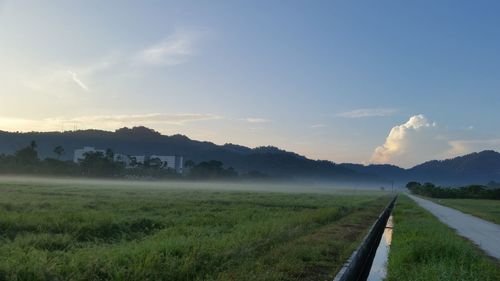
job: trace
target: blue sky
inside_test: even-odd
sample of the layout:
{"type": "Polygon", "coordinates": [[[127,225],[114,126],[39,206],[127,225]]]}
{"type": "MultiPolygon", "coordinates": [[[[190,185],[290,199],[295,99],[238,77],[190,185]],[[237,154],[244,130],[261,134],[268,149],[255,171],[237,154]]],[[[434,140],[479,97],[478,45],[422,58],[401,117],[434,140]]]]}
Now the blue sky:
{"type": "Polygon", "coordinates": [[[221,144],[229,142],[251,146],[274,145],[318,159],[328,159],[336,162],[391,163],[407,166],[432,158],[444,158],[484,149],[500,149],[500,27],[500,2],[496,1],[22,1],[0,1],[0,129],[12,131],[41,130],[45,131],[96,128],[111,130],[125,126],[146,125],[166,134],[183,133],[194,139],[207,140],[221,144]]]}

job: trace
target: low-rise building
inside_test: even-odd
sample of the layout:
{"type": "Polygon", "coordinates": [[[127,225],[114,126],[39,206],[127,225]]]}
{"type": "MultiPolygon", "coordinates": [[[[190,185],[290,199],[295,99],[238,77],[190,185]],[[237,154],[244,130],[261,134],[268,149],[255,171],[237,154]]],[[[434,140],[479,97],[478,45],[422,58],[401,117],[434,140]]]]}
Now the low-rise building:
{"type": "Polygon", "coordinates": [[[114,162],[118,162],[123,163],[126,168],[130,167],[132,162],[132,158],[131,160],[130,156],[122,154],[114,154],[113,159],[114,162]]]}
{"type": "MultiPolygon", "coordinates": [[[[139,155],[133,156],[117,153],[115,153],[113,157],[113,161],[123,163],[126,168],[135,168],[144,166],[147,162],[151,167],[156,167],[162,169],[172,169],[179,173],[183,173],[183,156],[172,156],[152,155],[148,157],[144,155],[139,155]]],[[[84,148],[74,150],[74,156],[73,161],[76,163],[80,163],[84,160],[87,153],[102,153],[103,155],[107,154],[105,150],[96,149],[93,147],[84,147],[84,148]]]]}
{"type": "Polygon", "coordinates": [[[149,162],[150,166],[158,166],[159,168],[168,169],[172,169],[176,171],[178,173],[182,173],[183,171],[183,156],[169,156],[151,155],[149,158],[149,162]]]}
{"type": "Polygon", "coordinates": [[[129,156],[131,163],[130,162],[131,167],[139,167],[144,165],[146,161],[146,156],[144,155],[138,155],[134,156],[129,156]]]}

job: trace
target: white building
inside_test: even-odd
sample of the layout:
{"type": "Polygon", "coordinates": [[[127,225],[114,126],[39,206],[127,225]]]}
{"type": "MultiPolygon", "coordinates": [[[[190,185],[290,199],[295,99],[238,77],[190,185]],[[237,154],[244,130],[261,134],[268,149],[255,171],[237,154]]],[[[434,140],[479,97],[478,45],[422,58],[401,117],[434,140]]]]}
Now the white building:
{"type": "MultiPolygon", "coordinates": [[[[141,167],[148,161],[150,166],[154,166],[163,169],[172,169],[179,173],[183,173],[183,167],[184,165],[182,156],[170,156],[152,155],[148,157],[144,155],[132,156],[116,153],[113,157],[113,161],[123,163],[126,168],[130,168],[141,167]]],[[[107,151],[103,150],[96,149],[93,147],[85,147],[82,149],[76,149],[74,152],[74,156],[73,160],[75,163],[79,163],[85,159],[86,153],[97,153],[99,152],[105,155],[107,151]]]]}
{"type": "Polygon", "coordinates": [[[140,166],[144,165],[146,160],[146,156],[142,155],[139,155],[135,156],[129,156],[129,157],[131,160],[131,166],[140,166]]]}
{"type": "Polygon", "coordinates": [[[183,171],[183,165],[184,165],[182,156],[168,156],[152,155],[149,157],[149,161],[150,165],[159,165],[159,168],[166,169],[172,169],[176,171],[178,173],[182,173],[183,171]]]}
{"type": "Polygon", "coordinates": [[[123,163],[126,168],[130,167],[132,160],[130,157],[130,156],[122,154],[114,154],[113,159],[114,162],[118,162],[123,163]]]}
{"type": "Polygon", "coordinates": [[[85,147],[82,149],[76,149],[74,152],[73,162],[75,163],[79,163],[85,159],[85,154],[88,153],[95,153],[99,152],[105,155],[105,150],[102,150],[96,149],[93,147],[85,147]]]}

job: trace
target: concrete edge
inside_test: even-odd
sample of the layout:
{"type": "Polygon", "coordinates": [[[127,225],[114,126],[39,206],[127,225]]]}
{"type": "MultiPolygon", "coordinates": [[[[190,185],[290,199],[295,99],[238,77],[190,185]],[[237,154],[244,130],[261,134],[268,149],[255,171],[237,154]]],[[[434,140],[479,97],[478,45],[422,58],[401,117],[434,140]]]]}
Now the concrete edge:
{"type": "Polygon", "coordinates": [[[378,246],[384,230],[385,226],[394,206],[397,196],[397,194],[385,208],[374,223],[372,225],[368,233],[364,238],[362,242],[343,265],[341,269],[332,281],[353,281],[362,280],[363,275],[365,279],[370,270],[365,267],[371,267],[371,266],[375,252],[378,246]]]}

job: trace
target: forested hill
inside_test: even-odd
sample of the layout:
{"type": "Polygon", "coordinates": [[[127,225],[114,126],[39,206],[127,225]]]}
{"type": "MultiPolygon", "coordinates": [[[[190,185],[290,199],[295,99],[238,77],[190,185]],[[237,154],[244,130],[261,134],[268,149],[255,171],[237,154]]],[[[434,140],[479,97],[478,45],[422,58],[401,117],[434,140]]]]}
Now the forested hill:
{"type": "Polygon", "coordinates": [[[258,171],[272,176],[286,178],[307,178],[363,181],[376,180],[376,175],[364,175],[344,167],[335,164],[329,161],[322,161],[312,160],[292,152],[281,150],[275,147],[265,147],[251,148],[233,144],[217,145],[213,143],[193,140],[183,135],[166,136],[145,127],[121,128],[113,132],[98,130],[87,130],[60,132],[40,132],[16,133],[0,131],[0,153],[11,154],[28,144],[33,140],[37,142],[40,158],[55,157],[53,150],[55,146],[62,146],[65,151],[61,159],[72,160],[73,151],[84,146],[91,146],[101,149],[111,148],[114,152],[130,155],[182,155],[185,159],[197,162],[209,160],[218,160],[223,162],[226,167],[230,166],[241,172],[258,171]]]}
{"type": "Polygon", "coordinates": [[[428,181],[435,182],[440,178],[444,178],[457,179],[462,182],[471,183],[485,183],[492,180],[496,181],[500,181],[500,153],[490,150],[485,150],[485,151],[469,154],[451,159],[443,160],[435,160],[426,162],[410,169],[411,174],[415,176],[422,175],[426,175],[428,181]]]}

